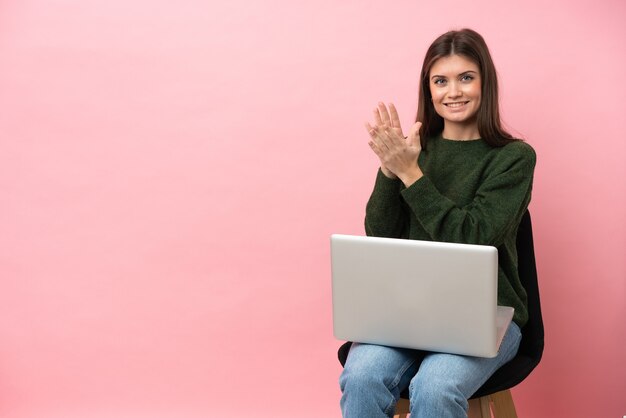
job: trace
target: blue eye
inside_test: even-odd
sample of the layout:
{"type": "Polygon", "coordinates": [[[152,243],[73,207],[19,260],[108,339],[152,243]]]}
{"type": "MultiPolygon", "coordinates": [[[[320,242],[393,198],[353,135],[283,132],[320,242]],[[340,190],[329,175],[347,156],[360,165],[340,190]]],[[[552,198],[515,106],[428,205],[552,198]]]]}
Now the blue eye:
{"type": "Polygon", "coordinates": [[[440,85],[444,84],[446,80],[442,78],[438,78],[440,79],[436,79],[434,82],[435,85],[440,85]]]}
{"type": "Polygon", "coordinates": [[[464,75],[461,77],[461,81],[470,81],[474,79],[474,77],[470,75],[464,75]]]}

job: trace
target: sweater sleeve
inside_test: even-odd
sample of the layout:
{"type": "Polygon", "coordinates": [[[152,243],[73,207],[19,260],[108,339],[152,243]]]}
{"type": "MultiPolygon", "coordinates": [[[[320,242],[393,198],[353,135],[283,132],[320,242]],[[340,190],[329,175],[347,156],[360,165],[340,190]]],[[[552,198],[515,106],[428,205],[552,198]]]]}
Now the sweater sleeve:
{"type": "Polygon", "coordinates": [[[385,176],[379,168],[376,179],[374,189],[366,206],[365,231],[368,236],[374,236],[396,238],[405,237],[408,223],[408,215],[406,212],[400,191],[403,186],[399,179],[391,179],[385,176]]]}
{"type": "Polygon", "coordinates": [[[530,200],[534,168],[536,160],[535,152],[530,146],[522,142],[516,142],[505,146],[494,159],[488,169],[488,174],[477,190],[472,201],[463,207],[459,207],[451,200],[442,194],[426,175],[401,192],[402,197],[423,227],[433,240],[451,242],[499,246],[512,228],[516,228],[530,200]]]}

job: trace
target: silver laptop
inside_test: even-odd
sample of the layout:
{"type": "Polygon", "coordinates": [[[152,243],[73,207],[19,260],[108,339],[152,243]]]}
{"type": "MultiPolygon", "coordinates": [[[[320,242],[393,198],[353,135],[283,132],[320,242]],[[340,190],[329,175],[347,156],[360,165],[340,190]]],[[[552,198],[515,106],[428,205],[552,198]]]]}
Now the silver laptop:
{"type": "Polygon", "coordinates": [[[496,247],[487,246],[345,235],[331,235],[332,294],[334,335],[337,339],[399,347],[484,357],[495,357],[505,332],[513,316],[513,307],[497,307],[498,256],[496,247]]]}

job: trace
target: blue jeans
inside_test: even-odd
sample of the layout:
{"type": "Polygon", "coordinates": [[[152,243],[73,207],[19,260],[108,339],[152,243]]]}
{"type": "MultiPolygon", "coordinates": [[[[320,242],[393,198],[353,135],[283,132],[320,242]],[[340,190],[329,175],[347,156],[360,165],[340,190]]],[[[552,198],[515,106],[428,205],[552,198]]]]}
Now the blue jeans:
{"type": "Polygon", "coordinates": [[[438,353],[433,353],[375,345],[354,343],[351,348],[343,371],[340,377],[340,385],[342,392],[341,405],[343,418],[364,418],[393,417],[396,403],[402,391],[408,387],[410,396],[411,418],[456,417],[467,418],[468,400],[496,370],[516,355],[521,339],[520,328],[512,322],[505,335],[496,358],[485,358],[438,353]]]}

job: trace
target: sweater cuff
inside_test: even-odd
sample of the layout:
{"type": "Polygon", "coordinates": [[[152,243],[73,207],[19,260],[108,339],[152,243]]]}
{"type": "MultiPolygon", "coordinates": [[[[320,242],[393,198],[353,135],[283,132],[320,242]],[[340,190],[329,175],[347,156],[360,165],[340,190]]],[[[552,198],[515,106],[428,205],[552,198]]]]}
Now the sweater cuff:
{"type": "Polygon", "coordinates": [[[397,196],[401,186],[403,186],[401,180],[397,179],[392,179],[386,176],[382,171],[383,170],[379,168],[375,182],[375,188],[380,194],[392,196],[397,196]]]}

